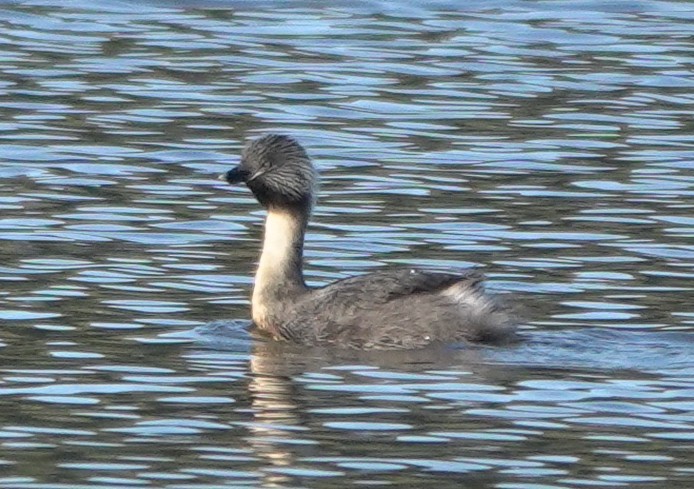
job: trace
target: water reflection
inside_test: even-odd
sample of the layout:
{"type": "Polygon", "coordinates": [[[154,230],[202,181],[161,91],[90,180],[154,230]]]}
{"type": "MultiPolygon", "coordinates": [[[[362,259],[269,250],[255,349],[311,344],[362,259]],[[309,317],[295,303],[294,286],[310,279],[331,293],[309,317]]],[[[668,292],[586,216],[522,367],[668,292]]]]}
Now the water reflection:
{"type": "MultiPolygon", "coordinates": [[[[490,364],[488,356],[501,360],[495,349],[478,351],[447,349],[434,352],[341,353],[258,341],[252,345],[248,386],[254,419],[246,424],[251,452],[263,462],[266,484],[283,484],[302,477],[318,478],[339,476],[356,483],[375,483],[389,480],[387,474],[398,473],[427,477],[479,475],[488,483],[500,483],[516,475],[553,479],[569,476],[569,467],[583,462],[580,454],[610,452],[609,445],[679,436],[691,428],[685,416],[678,422],[662,408],[687,406],[671,399],[689,395],[658,377],[621,370],[627,366],[613,364],[611,369],[592,365],[574,370],[570,380],[565,379],[566,369],[549,358],[535,359],[535,368],[518,352],[501,355],[515,355],[520,364],[510,369],[507,364],[490,364]],[[579,432],[584,425],[601,430],[581,441],[563,442],[551,434],[579,432]],[[547,437],[554,439],[550,453],[540,447],[547,437]]],[[[596,467],[597,471],[613,472],[614,480],[638,480],[644,482],[662,480],[662,476],[654,475],[651,467],[638,468],[639,461],[673,462],[674,458],[651,451],[651,445],[636,445],[627,453],[621,451],[619,468],[596,467]]],[[[691,373],[691,341],[679,338],[680,352],[687,356],[676,376],[691,373]]],[[[209,360],[209,352],[195,350],[189,358],[194,362],[209,360]]],[[[583,360],[590,349],[584,345],[583,353],[568,349],[563,353],[583,360]]],[[[574,333],[574,346],[592,338],[584,333],[574,333]]],[[[677,338],[660,338],[673,349],[678,342],[677,338]]],[[[632,336],[630,348],[638,348],[639,342],[632,336]]],[[[530,348],[542,349],[541,342],[535,340],[530,348]]],[[[582,481],[600,482],[590,477],[582,481]]],[[[220,359],[220,351],[211,354],[220,359]]]]}
{"type": "Polygon", "coordinates": [[[660,485],[676,488],[691,486],[687,444],[692,439],[691,261],[692,133],[692,5],[685,1],[647,2],[419,2],[273,2],[263,6],[238,1],[62,2],[4,2],[0,12],[0,341],[4,360],[0,373],[2,487],[299,486],[397,484],[460,487],[461,481],[490,487],[660,485]],[[383,357],[300,349],[251,339],[240,321],[197,328],[213,319],[244,320],[263,216],[246,190],[220,185],[213,177],[232,166],[245,139],[266,131],[290,132],[305,144],[323,172],[323,191],[307,241],[308,279],[315,285],[394,263],[482,268],[499,294],[513,293],[524,308],[526,343],[505,350],[438,350],[383,357]]]}

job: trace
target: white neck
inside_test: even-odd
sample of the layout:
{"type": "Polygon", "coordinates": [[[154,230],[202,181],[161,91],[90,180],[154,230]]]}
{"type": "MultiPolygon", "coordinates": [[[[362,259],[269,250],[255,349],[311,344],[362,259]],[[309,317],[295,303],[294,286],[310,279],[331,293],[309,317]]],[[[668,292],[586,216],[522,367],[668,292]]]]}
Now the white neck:
{"type": "Polygon", "coordinates": [[[304,288],[302,265],[303,243],[306,219],[298,213],[289,211],[270,209],[266,218],[263,245],[258,268],[256,273],[252,299],[253,319],[261,328],[266,320],[267,313],[283,294],[304,288]]]}

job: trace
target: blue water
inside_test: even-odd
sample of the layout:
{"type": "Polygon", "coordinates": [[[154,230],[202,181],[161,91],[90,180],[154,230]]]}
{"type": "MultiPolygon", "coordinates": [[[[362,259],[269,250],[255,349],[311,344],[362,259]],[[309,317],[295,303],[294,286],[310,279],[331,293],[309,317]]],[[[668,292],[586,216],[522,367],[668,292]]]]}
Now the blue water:
{"type": "Polygon", "coordinates": [[[516,489],[603,487],[692,487],[691,443],[694,437],[693,257],[694,138],[692,134],[694,6],[688,1],[509,1],[437,2],[187,1],[104,2],[32,0],[0,4],[0,393],[0,486],[9,488],[429,486],[516,489]],[[396,264],[446,268],[477,267],[489,277],[489,288],[518,306],[523,342],[503,349],[460,345],[412,352],[351,352],[265,342],[248,334],[248,303],[264,214],[246,189],[225,186],[215,177],[235,164],[245,140],[270,130],[292,134],[305,145],[322,173],[322,190],[306,243],[307,279],[314,285],[396,264]]]}

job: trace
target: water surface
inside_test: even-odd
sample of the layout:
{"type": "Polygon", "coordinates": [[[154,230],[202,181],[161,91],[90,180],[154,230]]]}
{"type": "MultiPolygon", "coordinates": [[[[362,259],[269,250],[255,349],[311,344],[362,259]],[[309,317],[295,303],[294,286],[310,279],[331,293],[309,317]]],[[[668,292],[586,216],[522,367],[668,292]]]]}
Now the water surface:
{"type": "Polygon", "coordinates": [[[433,2],[273,2],[262,5],[241,1],[59,2],[38,0],[0,4],[0,368],[0,486],[5,487],[342,487],[359,485],[522,488],[635,487],[691,488],[694,396],[693,295],[694,95],[694,8],[690,2],[537,1],[433,2]],[[478,267],[490,277],[490,288],[522,304],[524,344],[504,349],[472,348],[384,354],[338,352],[264,343],[250,338],[244,328],[263,215],[247,189],[224,186],[214,178],[233,164],[246,139],[270,130],[290,133],[304,142],[323,174],[322,191],[306,247],[308,280],[315,285],[397,263],[446,268],[478,267]]]}

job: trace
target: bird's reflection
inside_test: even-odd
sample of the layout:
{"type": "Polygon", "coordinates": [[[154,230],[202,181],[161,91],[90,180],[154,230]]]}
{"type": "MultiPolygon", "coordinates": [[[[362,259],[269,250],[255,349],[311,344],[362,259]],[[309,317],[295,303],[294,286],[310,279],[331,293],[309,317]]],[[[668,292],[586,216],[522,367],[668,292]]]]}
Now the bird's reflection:
{"type": "Polygon", "coordinates": [[[450,349],[403,351],[371,352],[312,348],[271,341],[258,341],[253,344],[249,365],[250,380],[248,386],[253,422],[248,425],[249,434],[247,439],[255,454],[266,461],[264,484],[268,487],[276,487],[287,483],[290,478],[273,472],[291,467],[302,467],[302,460],[319,457],[344,455],[343,446],[323,425],[325,418],[318,415],[317,411],[364,404],[358,396],[350,393],[342,394],[314,388],[322,383],[344,384],[351,371],[362,369],[377,369],[415,373],[438,369],[449,369],[456,365],[477,364],[480,359],[480,352],[463,352],[450,349]]]}

